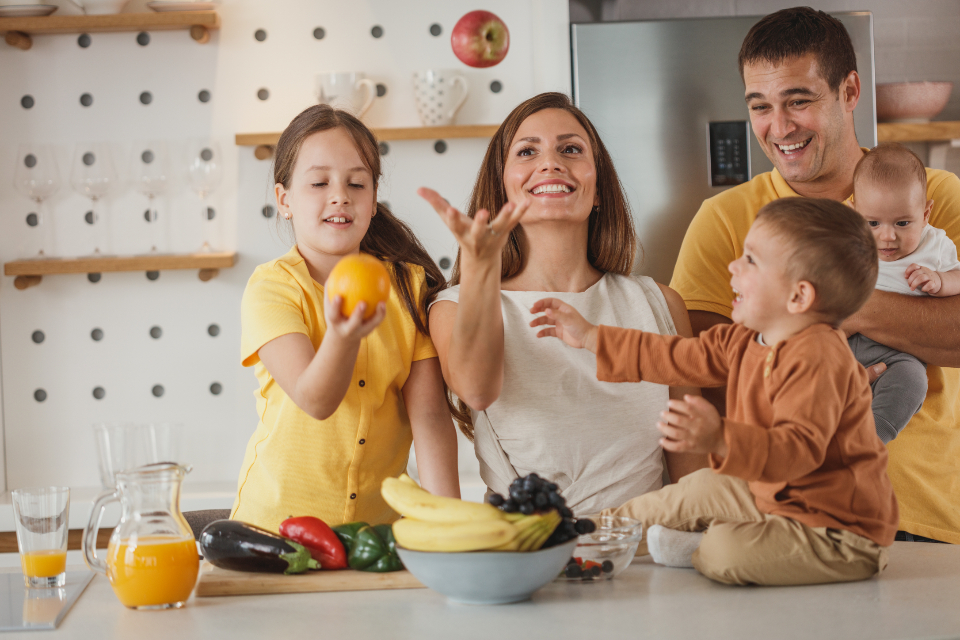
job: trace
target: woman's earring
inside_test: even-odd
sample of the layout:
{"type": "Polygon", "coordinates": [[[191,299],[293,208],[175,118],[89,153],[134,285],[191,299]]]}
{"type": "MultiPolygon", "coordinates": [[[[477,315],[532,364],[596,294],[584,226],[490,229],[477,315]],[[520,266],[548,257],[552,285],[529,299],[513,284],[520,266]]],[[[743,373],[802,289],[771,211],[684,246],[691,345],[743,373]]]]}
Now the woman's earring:
{"type": "Polygon", "coordinates": [[[289,213],[285,213],[284,216],[285,219],[288,220],[292,217],[291,216],[289,213]]]}

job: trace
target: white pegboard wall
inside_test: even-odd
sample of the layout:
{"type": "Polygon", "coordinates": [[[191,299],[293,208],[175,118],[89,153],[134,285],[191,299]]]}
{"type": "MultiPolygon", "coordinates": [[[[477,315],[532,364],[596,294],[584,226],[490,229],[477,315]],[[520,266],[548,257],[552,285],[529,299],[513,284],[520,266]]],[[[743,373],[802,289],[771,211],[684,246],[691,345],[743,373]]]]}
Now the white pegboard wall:
{"type": "MultiPolygon", "coordinates": [[[[221,29],[203,46],[191,40],[186,31],[151,32],[148,46],[139,45],[136,33],[90,34],[90,47],[79,47],[77,34],[36,36],[31,51],[0,47],[0,222],[0,257],[4,262],[33,253],[37,232],[24,221],[35,206],[13,189],[13,172],[19,143],[57,144],[62,187],[47,208],[54,222],[56,255],[89,253],[91,236],[83,217],[90,204],[68,186],[73,149],[80,140],[110,142],[120,185],[98,205],[108,224],[111,251],[124,254],[145,252],[152,238],[142,215],[148,200],[131,186],[134,141],[161,140],[169,147],[171,185],[156,206],[171,220],[164,250],[187,253],[199,247],[199,198],[188,187],[182,165],[189,140],[215,139],[224,157],[223,179],[207,203],[217,210],[221,248],[238,250],[239,262],[208,283],[199,282],[195,271],[163,271],[156,281],[141,273],[105,273],[96,284],[83,275],[49,276],[37,287],[17,292],[10,277],[0,278],[0,362],[2,366],[6,488],[37,484],[96,485],[97,479],[92,423],[167,421],[185,424],[182,459],[196,468],[187,481],[235,481],[247,440],[256,424],[253,374],[239,366],[239,301],[254,266],[282,255],[289,247],[261,210],[273,202],[271,163],[254,159],[252,149],[233,146],[235,133],[281,131],[295,114],[315,101],[316,74],[328,71],[361,71],[387,89],[364,118],[373,127],[418,126],[410,75],[423,68],[455,68],[468,78],[471,94],[457,118],[457,123],[496,124],[521,100],[543,90],[570,91],[566,0],[489,1],[482,8],[496,12],[511,28],[511,51],[503,63],[490,69],[469,69],[456,60],[449,46],[450,31],[461,14],[479,7],[459,0],[400,3],[388,1],[223,0],[221,29]],[[89,108],[79,104],[84,92],[94,97],[89,108]],[[20,106],[25,94],[35,99],[31,109],[20,106]],[[221,329],[215,338],[206,331],[212,323],[221,329]],[[370,35],[374,25],[384,30],[380,39],[370,35]],[[433,23],[441,25],[441,36],[430,35],[433,23]],[[267,32],[263,42],[253,37],[258,28],[267,32]],[[39,345],[31,337],[36,330],[45,334],[39,345]],[[47,394],[41,403],[33,397],[38,388],[47,394]],[[90,337],[96,327],[104,333],[100,341],[90,337]],[[222,385],[218,396],[209,391],[213,382],[222,385]],[[260,88],[270,92],[267,101],[257,98],[260,88]],[[197,98],[203,90],[211,93],[208,103],[197,98]],[[159,339],[150,336],[152,326],[162,329],[159,339]],[[145,90],[152,97],[148,105],[139,100],[145,90]],[[324,28],[323,40],[313,36],[316,27],[324,28]],[[164,388],[160,398],[151,393],[157,384],[164,388]],[[95,387],[104,389],[103,399],[93,397],[95,387]]],[[[438,154],[432,141],[389,142],[379,197],[412,226],[434,258],[455,258],[456,244],[431,209],[414,194],[417,186],[431,186],[459,205],[467,201],[487,140],[453,140],[438,154]]],[[[125,10],[143,10],[143,1],[135,0],[125,10]]],[[[465,448],[460,458],[472,461],[473,451],[465,448]]],[[[77,12],[64,0],[60,12],[77,12]]]]}

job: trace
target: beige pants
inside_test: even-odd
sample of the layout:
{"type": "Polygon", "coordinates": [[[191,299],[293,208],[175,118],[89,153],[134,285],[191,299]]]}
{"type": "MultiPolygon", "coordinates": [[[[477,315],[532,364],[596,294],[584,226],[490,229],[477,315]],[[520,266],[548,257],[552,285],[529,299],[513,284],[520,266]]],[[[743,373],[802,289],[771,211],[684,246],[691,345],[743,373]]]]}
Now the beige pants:
{"type": "MultiPolygon", "coordinates": [[[[605,510],[604,514],[627,516],[641,521],[645,529],[654,524],[681,531],[706,531],[702,541],[692,558],[693,566],[709,579],[728,584],[793,585],[852,581],[870,578],[884,569],[887,563],[887,549],[866,538],[845,530],[819,527],[813,528],[786,517],[766,514],[759,511],[746,482],[705,469],[701,469],[662,489],[634,498],[618,508],[605,510]]],[[[637,555],[646,554],[645,538],[637,555]]]]}

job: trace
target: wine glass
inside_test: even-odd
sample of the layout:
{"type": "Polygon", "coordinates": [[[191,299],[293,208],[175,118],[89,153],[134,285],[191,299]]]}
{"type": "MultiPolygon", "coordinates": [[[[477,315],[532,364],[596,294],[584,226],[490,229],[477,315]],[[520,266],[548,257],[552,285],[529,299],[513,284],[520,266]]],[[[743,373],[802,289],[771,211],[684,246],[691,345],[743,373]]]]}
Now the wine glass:
{"type": "Polygon", "coordinates": [[[135,144],[133,153],[132,162],[134,180],[137,190],[148,198],[148,205],[144,213],[144,219],[150,225],[151,245],[151,252],[156,253],[166,227],[167,215],[161,220],[158,209],[154,202],[154,198],[164,193],[167,189],[169,168],[166,145],[160,141],[151,141],[135,144]]]}
{"type": "Polygon", "coordinates": [[[53,147],[49,145],[33,144],[20,144],[18,150],[18,156],[14,179],[14,185],[21,194],[31,199],[37,204],[36,221],[40,235],[39,257],[50,257],[52,226],[44,212],[43,203],[60,189],[60,177],[53,147]]]}
{"type": "Polygon", "coordinates": [[[216,213],[215,209],[207,205],[206,199],[216,188],[219,184],[222,176],[222,169],[223,161],[219,144],[212,140],[195,141],[188,145],[188,175],[190,184],[200,197],[200,223],[202,243],[201,251],[212,251],[216,241],[213,239],[216,213]]]}
{"type": "Polygon", "coordinates": [[[75,148],[71,178],[71,184],[75,191],[91,199],[91,210],[84,215],[85,221],[93,227],[94,254],[101,255],[101,247],[105,248],[106,236],[105,223],[97,213],[97,202],[105,196],[116,181],[116,175],[108,143],[78,143],[75,148]]]}

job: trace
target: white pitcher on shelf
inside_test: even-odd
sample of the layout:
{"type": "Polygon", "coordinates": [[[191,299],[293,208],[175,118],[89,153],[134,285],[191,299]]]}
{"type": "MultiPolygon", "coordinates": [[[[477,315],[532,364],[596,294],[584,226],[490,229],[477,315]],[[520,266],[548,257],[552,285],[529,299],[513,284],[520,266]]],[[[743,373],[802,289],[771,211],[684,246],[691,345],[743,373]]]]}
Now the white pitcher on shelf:
{"type": "Polygon", "coordinates": [[[129,0],[69,0],[74,4],[81,8],[86,15],[99,15],[120,13],[129,0]]]}

